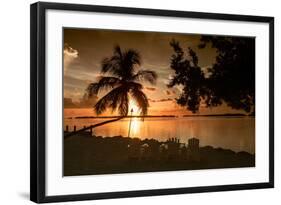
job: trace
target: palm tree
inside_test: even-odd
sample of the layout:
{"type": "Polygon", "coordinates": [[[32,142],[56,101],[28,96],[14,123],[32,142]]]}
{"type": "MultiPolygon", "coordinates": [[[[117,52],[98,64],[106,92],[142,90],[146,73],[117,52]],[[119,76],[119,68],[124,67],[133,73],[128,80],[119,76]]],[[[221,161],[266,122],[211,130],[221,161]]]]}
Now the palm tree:
{"type": "Polygon", "coordinates": [[[137,67],[141,65],[141,58],[139,54],[136,50],[130,49],[126,50],[122,52],[120,46],[116,45],[114,49],[113,57],[103,59],[102,64],[101,73],[103,74],[97,83],[92,83],[88,86],[87,91],[90,96],[99,94],[101,91],[105,91],[112,90],[103,97],[98,101],[94,107],[95,110],[98,115],[103,113],[107,108],[111,108],[113,111],[117,110],[120,116],[127,116],[129,107],[129,96],[136,102],[139,109],[141,115],[147,115],[147,110],[149,105],[147,97],[142,91],[143,87],[140,81],[146,81],[152,84],[156,83],[157,76],[154,71],[146,70],[139,70],[137,73],[137,67]],[[104,74],[111,74],[111,76],[104,76],[104,74]]]}
{"type": "MultiPolygon", "coordinates": [[[[143,87],[140,81],[146,81],[152,84],[156,84],[157,75],[154,71],[146,70],[138,70],[137,72],[137,67],[141,67],[141,58],[138,52],[134,49],[130,49],[122,51],[119,45],[114,47],[114,51],[112,56],[108,58],[103,59],[101,65],[101,73],[102,75],[96,83],[91,83],[86,90],[89,96],[96,95],[103,91],[108,92],[94,105],[94,109],[97,115],[101,114],[108,108],[113,111],[111,112],[118,111],[119,117],[115,119],[106,121],[89,127],[87,129],[95,127],[112,122],[119,120],[127,116],[129,111],[129,104],[130,98],[135,101],[139,109],[141,115],[146,115],[149,106],[149,102],[147,97],[143,91],[142,92],[143,87]]],[[[82,131],[86,129],[86,128],[80,130],[82,131]]]]}

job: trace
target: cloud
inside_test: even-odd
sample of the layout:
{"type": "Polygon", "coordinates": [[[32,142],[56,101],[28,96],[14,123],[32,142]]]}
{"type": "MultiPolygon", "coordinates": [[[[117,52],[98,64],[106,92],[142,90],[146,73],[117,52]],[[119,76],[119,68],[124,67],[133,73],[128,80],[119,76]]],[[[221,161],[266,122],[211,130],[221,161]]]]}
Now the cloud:
{"type": "Polygon", "coordinates": [[[164,78],[160,80],[162,80],[162,81],[166,86],[169,85],[170,81],[169,79],[164,78]]]}
{"type": "Polygon", "coordinates": [[[69,56],[73,56],[71,57],[77,58],[78,56],[78,51],[69,46],[66,42],[64,45],[64,54],[68,55],[69,56]]]}
{"type": "Polygon", "coordinates": [[[71,98],[64,98],[64,108],[77,108],[77,105],[73,102],[71,98]]]}
{"type": "Polygon", "coordinates": [[[85,94],[83,97],[83,98],[80,99],[79,107],[82,108],[91,108],[97,103],[98,99],[99,98],[95,95],[91,96],[91,97],[85,94]]]}
{"type": "Polygon", "coordinates": [[[169,98],[164,98],[166,99],[161,99],[157,102],[162,102],[173,101],[173,99],[169,98]]]}
{"type": "Polygon", "coordinates": [[[157,102],[164,102],[173,101],[173,99],[171,98],[162,98],[164,99],[152,100],[154,99],[149,99],[149,101],[154,103],[157,102]]]}
{"type": "Polygon", "coordinates": [[[72,98],[64,98],[64,108],[93,108],[93,107],[96,103],[98,101],[98,97],[96,96],[95,95],[90,97],[85,94],[82,98],[78,99],[80,100],[76,102],[74,102],[72,98]]]}
{"type": "Polygon", "coordinates": [[[181,85],[175,85],[174,87],[181,93],[183,90],[184,86],[180,84],[181,85]]]}
{"type": "Polygon", "coordinates": [[[74,85],[73,85],[69,84],[71,85],[64,85],[65,89],[64,87],[64,97],[67,98],[71,98],[72,102],[78,102],[81,97],[82,95],[83,97],[84,91],[85,93],[84,89],[78,88],[74,85]]]}
{"type": "Polygon", "coordinates": [[[162,80],[163,82],[166,86],[170,84],[170,83],[174,77],[174,75],[173,74],[169,74],[168,77],[164,77],[162,80]]]}
{"type": "Polygon", "coordinates": [[[78,52],[78,51],[69,46],[66,42],[64,45],[64,73],[65,73],[68,67],[73,61],[74,59],[78,58],[79,53],[78,52]]]}
{"type": "Polygon", "coordinates": [[[145,90],[153,92],[157,90],[156,89],[155,87],[145,87],[145,90]]]}

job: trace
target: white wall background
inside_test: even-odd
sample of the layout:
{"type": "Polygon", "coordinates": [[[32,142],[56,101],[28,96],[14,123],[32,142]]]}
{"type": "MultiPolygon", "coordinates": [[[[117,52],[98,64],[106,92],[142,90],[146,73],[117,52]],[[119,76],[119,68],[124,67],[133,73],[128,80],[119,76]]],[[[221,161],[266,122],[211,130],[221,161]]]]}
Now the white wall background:
{"type": "MultiPolygon", "coordinates": [[[[32,204],[29,200],[29,4],[35,1],[11,0],[1,2],[0,13],[0,96],[0,186],[0,204],[32,204]]],[[[66,204],[153,204],[217,204],[236,204],[276,204],[280,201],[281,181],[281,165],[280,160],[281,152],[279,148],[281,144],[280,136],[281,130],[278,125],[281,123],[281,110],[279,105],[281,104],[281,95],[278,88],[281,87],[281,71],[277,68],[281,66],[280,54],[281,46],[280,42],[281,38],[281,18],[280,7],[277,0],[262,0],[234,0],[230,1],[222,0],[176,0],[170,1],[158,0],[98,0],[94,1],[88,0],[81,1],[77,0],[61,0],[61,2],[93,4],[134,7],[144,7],[149,8],[193,11],[256,15],[266,15],[275,17],[275,100],[275,146],[276,184],[275,189],[253,190],[196,194],[135,198],[77,202],[70,202],[66,204]]]]}

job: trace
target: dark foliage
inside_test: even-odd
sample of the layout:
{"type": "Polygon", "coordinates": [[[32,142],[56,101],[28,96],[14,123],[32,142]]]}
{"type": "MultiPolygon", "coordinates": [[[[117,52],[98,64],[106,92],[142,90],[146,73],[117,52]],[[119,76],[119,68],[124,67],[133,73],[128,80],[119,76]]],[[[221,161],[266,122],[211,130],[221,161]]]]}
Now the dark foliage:
{"type": "Polygon", "coordinates": [[[198,65],[198,58],[193,50],[188,48],[187,57],[185,56],[183,51],[178,42],[174,40],[170,43],[174,50],[171,60],[171,68],[176,72],[169,84],[170,87],[177,85],[183,86],[183,90],[180,96],[177,100],[178,104],[186,107],[193,112],[197,112],[199,110],[201,101],[208,107],[212,107],[220,105],[224,102],[229,106],[235,109],[241,109],[247,112],[254,114],[255,96],[255,38],[231,37],[209,36],[201,36],[201,43],[198,47],[203,50],[208,44],[215,48],[217,54],[215,63],[208,70],[208,75],[204,74],[202,69],[198,65]]]}
{"type": "Polygon", "coordinates": [[[178,85],[183,86],[183,89],[180,95],[177,99],[177,103],[183,106],[186,106],[188,110],[195,112],[199,110],[200,102],[202,97],[206,96],[205,82],[204,73],[198,65],[198,58],[195,52],[190,48],[188,48],[188,58],[184,56],[184,52],[177,41],[173,40],[169,43],[173,48],[175,53],[172,55],[171,62],[171,67],[175,72],[175,74],[169,83],[167,87],[172,87],[178,85]]]}

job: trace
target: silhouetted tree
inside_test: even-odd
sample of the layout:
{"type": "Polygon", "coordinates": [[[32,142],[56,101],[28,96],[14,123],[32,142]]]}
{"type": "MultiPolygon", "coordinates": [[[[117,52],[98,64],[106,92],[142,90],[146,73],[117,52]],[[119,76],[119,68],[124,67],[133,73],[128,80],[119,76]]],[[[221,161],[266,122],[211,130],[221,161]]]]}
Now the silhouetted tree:
{"type": "Polygon", "coordinates": [[[104,112],[107,108],[111,108],[113,111],[117,110],[120,116],[127,116],[129,107],[129,94],[136,103],[139,109],[141,115],[146,115],[149,105],[148,99],[144,92],[142,91],[143,87],[140,81],[146,81],[152,84],[155,84],[157,78],[157,74],[153,71],[147,70],[137,70],[137,66],[141,66],[141,58],[138,52],[132,49],[121,51],[121,48],[117,45],[114,49],[113,56],[108,58],[103,59],[102,64],[101,73],[103,74],[97,83],[92,83],[88,86],[87,91],[89,95],[96,95],[102,91],[106,91],[110,90],[107,94],[100,99],[94,106],[95,111],[98,115],[104,112]],[[105,77],[104,74],[108,74],[105,77]]]}
{"type": "Polygon", "coordinates": [[[222,101],[226,102],[228,106],[230,106],[235,109],[242,109],[248,112],[254,112],[255,98],[255,38],[231,37],[207,36],[202,36],[199,48],[204,48],[208,44],[215,48],[217,53],[216,61],[209,71],[211,75],[208,80],[208,86],[211,92],[208,96],[207,103],[208,106],[215,106],[222,103],[222,101]]]}
{"type": "Polygon", "coordinates": [[[172,87],[177,85],[182,86],[182,91],[180,95],[176,100],[178,104],[182,106],[186,106],[188,110],[192,111],[194,113],[199,110],[200,103],[202,99],[206,95],[205,82],[204,74],[202,70],[198,65],[198,58],[195,52],[190,48],[188,48],[188,58],[183,54],[185,54],[180,46],[178,41],[173,40],[169,43],[173,48],[175,53],[172,55],[170,67],[176,72],[168,84],[168,87],[172,87]]]}
{"type": "Polygon", "coordinates": [[[208,70],[208,75],[204,75],[203,70],[198,65],[198,59],[195,53],[192,49],[188,48],[188,57],[185,57],[183,51],[178,42],[174,40],[170,43],[174,50],[171,60],[171,68],[176,72],[168,86],[172,86],[179,85],[183,86],[183,91],[177,101],[180,105],[184,105],[193,112],[199,111],[200,101],[203,101],[207,107],[211,107],[220,105],[224,102],[229,106],[235,109],[242,109],[247,112],[252,112],[254,115],[255,93],[255,42],[254,38],[233,37],[207,36],[202,36],[200,45],[197,47],[204,49],[208,43],[209,45],[216,49],[216,62],[208,70]]]}

